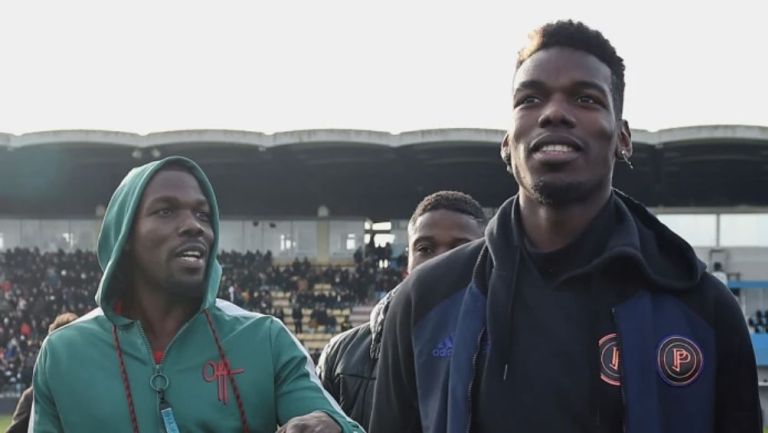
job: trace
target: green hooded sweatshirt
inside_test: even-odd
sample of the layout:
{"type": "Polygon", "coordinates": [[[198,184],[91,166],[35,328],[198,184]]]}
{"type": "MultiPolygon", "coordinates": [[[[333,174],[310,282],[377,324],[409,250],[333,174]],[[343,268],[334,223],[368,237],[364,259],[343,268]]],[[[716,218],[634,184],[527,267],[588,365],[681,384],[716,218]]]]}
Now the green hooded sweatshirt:
{"type": "Polygon", "coordinates": [[[213,189],[201,169],[192,161],[179,157],[171,157],[132,169],[118,187],[109,203],[98,242],[98,258],[104,272],[96,297],[99,308],[49,335],[41,349],[34,372],[34,399],[30,428],[33,433],[88,433],[92,432],[133,433],[128,396],[132,396],[138,430],[143,433],[165,432],[166,428],[160,414],[161,403],[170,405],[179,432],[243,432],[238,400],[242,403],[249,432],[271,433],[294,417],[318,411],[328,414],[347,433],[364,431],[347,417],[317,379],[311,359],[300,344],[281,322],[269,316],[249,312],[216,297],[221,277],[221,267],[216,257],[219,232],[219,216],[213,189]],[[122,287],[116,277],[117,264],[130,234],[135,214],[147,185],[156,172],[171,162],[184,166],[195,176],[211,207],[210,220],[215,236],[208,258],[206,277],[207,290],[197,314],[184,325],[167,347],[161,362],[157,364],[140,322],[120,315],[115,311],[122,287]],[[212,329],[216,329],[229,368],[220,354],[212,329]],[[127,377],[123,378],[116,341],[121,347],[127,377]],[[232,379],[236,384],[240,397],[236,397],[232,379]]]}

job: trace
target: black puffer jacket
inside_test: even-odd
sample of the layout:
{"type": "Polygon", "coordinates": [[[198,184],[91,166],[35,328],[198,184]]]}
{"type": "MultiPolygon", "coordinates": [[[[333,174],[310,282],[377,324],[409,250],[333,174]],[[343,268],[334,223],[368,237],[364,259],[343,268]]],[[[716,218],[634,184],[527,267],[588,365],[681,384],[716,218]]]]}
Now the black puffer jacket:
{"type": "Polygon", "coordinates": [[[372,310],[369,322],[358,326],[334,337],[323,350],[317,366],[317,373],[324,387],[338,402],[343,411],[367,430],[372,410],[375,372],[379,356],[384,319],[395,291],[391,290],[372,310]]]}

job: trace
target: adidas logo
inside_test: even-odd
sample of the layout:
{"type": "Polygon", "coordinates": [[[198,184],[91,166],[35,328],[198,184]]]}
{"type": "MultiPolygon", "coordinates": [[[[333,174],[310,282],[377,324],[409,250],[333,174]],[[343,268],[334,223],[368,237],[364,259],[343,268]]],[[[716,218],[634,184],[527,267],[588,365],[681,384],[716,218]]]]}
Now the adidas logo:
{"type": "Polygon", "coordinates": [[[453,336],[448,336],[438,344],[432,352],[433,357],[443,358],[452,356],[453,352],[454,345],[453,336]]]}

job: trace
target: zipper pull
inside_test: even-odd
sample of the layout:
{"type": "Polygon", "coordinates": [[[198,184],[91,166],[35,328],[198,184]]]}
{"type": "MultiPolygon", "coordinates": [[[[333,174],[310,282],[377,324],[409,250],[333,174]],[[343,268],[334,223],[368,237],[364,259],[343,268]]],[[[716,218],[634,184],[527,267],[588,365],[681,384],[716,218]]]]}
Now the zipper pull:
{"type": "Polygon", "coordinates": [[[174,416],[172,407],[168,401],[164,398],[164,392],[158,392],[159,400],[159,411],[163,424],[165,433],[180,433],[179,429],[174,416]]]}
{"type": "Polygon", "coordinates": [[[180,433],[179,429],[174,416],[172,407],[169,402],[165,399],[165,390],[170,386],[170,381],[168,377],[162,373],[160,364],[155,365],[155,372],[150,379],[150,387],[157,393],[158,399],[158,410],[163,426],[164,433],[180,433]]]}

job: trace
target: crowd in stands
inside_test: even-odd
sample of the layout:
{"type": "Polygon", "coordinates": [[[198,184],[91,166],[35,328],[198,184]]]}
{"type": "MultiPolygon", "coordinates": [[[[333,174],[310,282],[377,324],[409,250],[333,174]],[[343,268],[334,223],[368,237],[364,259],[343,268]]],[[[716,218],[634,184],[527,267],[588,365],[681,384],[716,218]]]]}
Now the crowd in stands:
{"type": "Polygon", "coordinates": [[[751,331],[758,334],[768,333],[768,310],[757,310],[754,315],[748,318],[748,325],[751,331]]]}
{"type": "Polygon", "coordinates": [[[95,307],[94,295],[101,273],[94,253],[78,251],[73,253],[55,252],[42,253],[36,249],[12,249],[0,254],[0,346],[0,390],[11,388],[21,390],[29,384],[37,352],[49,325],[59,313],[69,312],[81,315],[95,307]]]}
{"type": "MultiPolygon", "coordinates": [[[[306,258],[285,266],[275,265],[271,252],[222,252],[220,256],[223,272],[219,296],[248,310],[273,315],[280,319],[311,309],[309,330],[292,330],[314,332],[318,330],[333,333],[352,327],[348,320],[341,323],[328,310],[349,308],[357,304],[373,300],[375,292],[385,292],[396,286],[402,278],[404,266],[396,266],[404,262],[403,257],[390,260],[391,249],[369,245],[355,254],[355,265],[351,267],[334,266],[324,267],[313,266],[306,258]],[[272,294],[277,291],[290,293],[291,308],[274,307],[272,294]],[[317,285],[329,288],[321,291],[311,290],[317,285]]],[[[37,353],[49,325],[58,314],[71,312],[81,316],[96,307],[94,297],[101,275],[95,252],[42,252],[37,249],[16,248],[0,252],[0,363],[0,391],[20,391],[29,385],[37,353]]],[[[312,355],[320,356],[316,349],[312,355]]]]}

